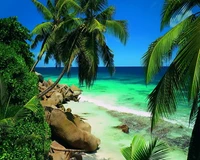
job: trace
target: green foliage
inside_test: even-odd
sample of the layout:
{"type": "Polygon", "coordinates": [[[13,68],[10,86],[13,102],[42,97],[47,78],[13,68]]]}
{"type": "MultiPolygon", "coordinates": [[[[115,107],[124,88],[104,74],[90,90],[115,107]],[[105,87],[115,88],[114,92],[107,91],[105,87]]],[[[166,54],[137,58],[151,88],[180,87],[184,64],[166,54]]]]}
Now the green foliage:
{"type": "Polygon", "coordinates": [[[158,141],[158,139],[154,139],[147,143],[146,144],[145,138],[139,135],[135,135],[133,139],[131,144],[130,147],[126,147],[121,149],[121,153],[122,153],[126,160],[166,160],[170,158],[167,158],[168,150],[168,148],[165,143],[161,142],[158,141]]]}
{"type": "Polygon", "coordinates": [[[36,96],[35,96],[23,106],[15,107],[9,105],[9,100],[7,92],[6,86],[0,78],[0,159],[13,160],[22,160],[26,159],[37,160],[41,160],[46,159],[49,150],[50,144],[50,129],[44,117],[44,110],[36,96]]]}
{"type": "MultiPolygon", "coordinates": [[[[171,63],[163,77],[160,81],[156,87],[149,96],[148,108],[151,113],[152,117],[152,130],[160,116],[161,117],[165,117],[175,112],[177,107],[177,101],[180,97],[180,96],[188,99],[189,104],[191,104],[190,120],[189,122],[195,121],[188,154],[188,160],[194,160],[199,159],[200,155],[199,153],[200,147],[199,131],[200,129],[199,120],[200,122],[199,105],[200,81],[200,36],[200,15],[197,11],[178,24],[170,30],[163,36],[155,41],[150,46],[144,57],[144,64],[146,68],[146,82],[149,83],[153,76],[158,73],[162,65],[164,60],[170,60],[171,63]],[[175,56],[171,56],[174,51],[175,56]],[[175,47],[179,49],[174,50],[175,48],[175,47]]],[[[163,7],[161,25],[161,29],[170,24],[170,19],[178,15],[182,16],[194,7],[199,6],[199,0],[184,0],[180,1],[172,0],[165,0],[163,7]]]]}
{"type": "Polygon", "coordinates": [[[30,47],[27,43],[26,41],[31,39],[31,37],[29,33],[29,30],[23,26],[18,22],[16,17],[12,17],[8,18],[0,19],[0,42],[10,46],[14,49],[17,54],[22,56],[24,58],[26,65],[30,68],[33,64],[33,55],[30,51],[29,49],[30,47]]]}
{"type": "Polygon", "coordinates": [[[32,160],[42,160],[46,159],[49,149],[51,141],[50,140],[50,130],[48,125],[44,118],[44,110],[42,106],[38,103],[34,105],[38,107],[38,108],[36,112],[35,113],[30,110],[24,108],[23,110],[26,110],[26,116],[21,116],[19,120],[19,116],[14,124],[6,125],[1,125],[0,128],[0,159],[15,160],[25,160],[23,159],[32,160]]]}
{"type": "Polygon", "coordinates": [[[29,69],[21,56],[16,53],[14,49],[4,44],[0,44],[0,58],[1,56],[0,63],[0,74],[7,87],[10,98],[11,96],[10,103],[15,105],[18,104],[24,104],[30,99],[37,94],[38,94],[37,83],[37,76],[33,73],[29,73],[29,69]]]}

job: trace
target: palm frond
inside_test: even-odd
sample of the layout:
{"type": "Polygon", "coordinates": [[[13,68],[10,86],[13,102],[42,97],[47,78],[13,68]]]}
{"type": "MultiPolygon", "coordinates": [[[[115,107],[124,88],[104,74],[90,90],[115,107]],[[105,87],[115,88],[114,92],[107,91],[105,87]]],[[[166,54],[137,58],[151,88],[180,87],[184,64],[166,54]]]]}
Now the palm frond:
{"type": "Polygon", "coordinates": [[[100,13],[96,15],[96,19],[100,21],[100,22],[104,24],[103,22],[105,21],[106,23],[106,20],[111,20],[113,15],[115,12],[115,7],[113,6],[111,6],[107,8],[102,12],[100,12],[100,13]]]}
{"type": "Polygon", "coordinates": [[[130,156],[131,158],[131,147],[125,147],[121,149],[121,152],[123,156],[124,156],[126,160],[131,160],[130,156]]]}
{"type": "Polygon", "coordinates": [[[195,120],[198,112],[199,102],[199,98],[198,94],[197,94],[193,101],[191,106],[191,110],[189,120],[189,124],[193,123],[195,120]]]}
{"type": "Polygon", "coordinates": [[[106,29],[105,26],[100,23],[97,19],[93,18],[90,23],[89,23],[87,27],[90,32],[92,32],[96,30],[98,30],[102,32],[105,32],[106,29]]]}
{"type": "Polygon", "coordinates": [[[69,73],[72,63],[76,56],[79,52],[79,48],[81,49],[82,46],[81,45],[82,38],[81,36],[85,30],[85,26],[79,26],[79,27],[69,33],[64,35],[62,39],[61,39],[59,43],[59,47],[57,47],[61,50],[62,58],[63,56],[66,60],[65,65],[67,65],[67,72],[69,73]]]}
{"type": "Polygon", "coordinates": [[[17,112],[13,118],[14,118],[14,121],[16,121],[22,118],[23,118],[28,115],[32,113],[30,112],[36,113],[38,109],[38,106],[39,102],[37,96],[35,96],[30,100],[28,101],[30,102],[28,102],[17,112]]]}
{"type": "Polygon", "coordinates": [[[35,49],[37,47],[38,43],[44,40],[44,35],[42,35],[38,34],[38,36],[37,34],[33,41],[31,45],[31,49],[35,49]]]}
{"type": "Polygon", "coordinates": [[[148,99],[149,99],[148,106],[148,111],[152,112],[151,113],[151,132],[158,121],[160,117],[167,117],[172,114],[176,111],[176,107],[177,99],[179,94],[176,92],[179,90],[184,86],[181,82],[180,79],[181,79],[180,74],[177,70],[174,64],[175,63],[172,63],[167,70],[165,74],[159,82],[153,91],[149,94],[148,99]]]}
{"type": "Polygon", "coordinates": [[[47,0],[47,6],[48,10],[52,13],[52,16],[55,12],[55,7],[51,0],[47,0]]]}
{"type": "Polygon", "coordinates": [[[137,135],[135,135],[130,146],[131,147],[126,147],[121,149],[121,151],[126,160],[149,160],[147,159],[156,160],[165,160],[169,159],[167,155],[169,151],[169,150],[166,144],[162,142],[159,142],[157,138],[153,139],[148,143],[147,144],[143,136],[137,135]]]}
{"type": "Polygon", "coordinates": [[[79,68],[79,81],[81,85],[85,82],[86,84],[86,86],[90,87],[96,79],[98,67],[99,62],[98,51],[98,43],[95,38],[92,34],[87,37],[85,37],[85,41],[82,41],[83,44],[82,45],[84,46],[79,54],[77,60],[79,68]],[[82,50],[84,49],[85,47],[85,50],[82,50]]]}
{"type": "Polygon", "coordinates": [[[167,25],[169,25],[171,18],[172,18],[177,15],[180,14],[184,15],[187,11],[191,9],[195,6],[200,4],[200,2],[195,0],[165,0],[164,5],[162,10],[162,14],[161,29],[162,29],[167,25]]]}
{"type": "Polygon", "coordinates": [[[53,22],[45,22],[43,23],[42,23],[38,25],[32,30],[31,34],[35,35],[36,34],[43,35],[50,32],[51,31],[53,26],[52,23],[53,22]]]}
{"type": "Polygon", "coordinates": [[[66,18],[67,19],[58,24],[57,29],[56,27],[55,32],[57,32],[57,30],[65,30],[70,32],[70,31],[74,30],[74,29],[79,27],[82,23],[81,19],[79,18],[69,16],[66,18]]]}
{"type": "Polygon", "coordinates": [[[40,52],[37,58],[40,60],[45,52],[46,52],[51,49],[51,47],[55,45],[56,40],[55,36],[56,38],[56,33],[55,32],[51,32],[51,34],[47,35],[46,36],[44,40],[43,41],[40,52]]]}
{"type": "Polygon", "coordinates": [[[177,56],[174,61],[176,65],[179,72],[184,72],[181,74],[185,74],[189,79],[189,85],[188,92],[189,90],[188,100],[194,99],[196,96],[198,90],[200,86],[200,80],[199,75],[200,77],[200,69],[199,71],[200,63],[200,52],[199,48],[200,48],[199,42],[200,40],[199,35],[200,37],[200,30],[198,27],[200,24],[200,18],[197,18],[192,24],[190,28],[189,27],[186,33],[187,39],[187,43],[183,44],[181,50],[179,51],[177,56]]]}
{"type": "Polygon", "coordinates": [[[112,34],[118,38],[119,38],[119,39],[123,44],[127,44],[126,43],[128,36],[127,27],[127,23],[126,21],[114,20],[107,20],[106,22],[107,32],[112,34]]]}
{"type": "Polygon", "coordinates": [[[49,10],[41,3],[36,0],[32,0],[33,4],[34,3],[38,10],[43,16],[45,20],[50,20],[54,17],[53,16],[49,10]]]}
{"type": "Polygon", "coordinates": [[[102,59],[105,66],[108,70],[111,76],[112,76],[115,71],[114,62],[114,55],[111,50],[106,44],[105,42],[104,44],[100,46],[100,50],[99,52],[100,56],[102,59]]]}
{"type": "Polygon", "coordinates": [[[150,46],[148,50],[143,57],[143,62],[145,67],[146,77],[146,83],[149,83],[154,75],[158,72],[160,68],[163,64],[163,59],[167,60],[166,59],[167,56],[170,60],[171,59],[171,55],[170,52],[176,47],[178,42],[176,41],[181,34],[183,34],[183,31],[191,24],[193,17],[194,16],[191,16],[189,17],[180,23],[172,29],[169,31],[163,36],[157,40],[150,46]]]}
{"type": "Polygon", "coordinates": [[[151,154],[150,159],[155,160],[165,160],[169,159],[168,155],[169,149],[165,143],[160,141],[159,142],[157,138],[156,138],[152,140],[149,144],[147,148],[150,148],[148,149],[149,151],[150,156],[151,154]]]}
{"type": "Polygon", "coordinates": [[[82,11],[86,13],[86,12],[90,12],[92,10],[93,13],[97,13],[103,11],[106,6],[107,6],[108,2],[107,0],[82,0],[81,2],[80,0],[80,5],[82,9],[82,11]]]}
{"type": "Polygon", "coordinates": [[[66,13],[66,12],[70,13],[71,11],[75,12],[72,14],[75,14],[79,12],[80,12],[81,8],[76,1],[72,0],[59,0],[57,4],[56,3],[56,8],[58,8],[58,11],[57,16],[59,17],[66,13]]]}

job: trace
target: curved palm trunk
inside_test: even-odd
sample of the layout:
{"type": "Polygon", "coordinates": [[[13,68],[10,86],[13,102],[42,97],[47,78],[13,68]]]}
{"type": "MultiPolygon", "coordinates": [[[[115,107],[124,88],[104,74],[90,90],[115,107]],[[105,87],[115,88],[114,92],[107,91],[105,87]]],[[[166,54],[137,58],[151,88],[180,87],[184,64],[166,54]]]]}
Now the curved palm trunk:
{"type": "Polygon", "coordinates": [[[53,89],[59,82],[67,70],[68,69],[67,64],[63,69],[57,80],[54,82],[54,84],[49,87],[44,91],[39,94],[38,97],[39,98],[43,97],[43,96],[53,89]]]}
{"type": "Polygon", "coordinates": [[[194,127],[192,132],[192,136],[190,140],[190,144],[189,148],[188,159],[186,160],[200,160],[200,107],[199,107],[197,116],[194,127]]]}
{"type": "Polygon", "coordinates": [[[33,72],[35,68],[39,61],[39,60],[38,58],[32,67],[30,71],[31,72],[33,72]]]}

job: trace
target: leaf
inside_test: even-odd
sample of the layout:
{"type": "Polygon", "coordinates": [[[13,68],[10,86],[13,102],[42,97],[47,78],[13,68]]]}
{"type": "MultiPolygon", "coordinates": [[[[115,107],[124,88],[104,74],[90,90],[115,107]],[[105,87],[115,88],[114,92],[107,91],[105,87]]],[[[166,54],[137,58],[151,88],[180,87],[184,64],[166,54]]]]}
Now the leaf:
{"type": "Polygon", "coordinates": [[[17,112],[13,118],[14,118],[14,121],[16,121],[25,117],[31,113],[31,112],[36,113],[38,109],[38,106],[39,102],[37,96],[35,96],[24,105],[24,107],[23,107],[17,112]]]}
{"type": "Polygon", "coordinates": [[[44,22],[38,25],[32,30],[31,34],[35,35],[34,34],[44,35],[52,31],[52,26],[53,28],[52,22],[44,22]]]}
{"type": "Polygon", "coordinates": [[[130,147],[126,147],[121,149],[121,151],[126,160],[161,160],[165,160],[169,159],[167,155],[169,150],[166,144],[162,142],[159,142],[157,138],[153,139],[147,143],[146,142],[143,136],[139,135],[135,135],[133,139],[130,147]]]}
{"type": "Polygon", "coordinates": [[[180,23],[169,31],[163,36],[161,37],[153,43],[143,57],[143,62],[145,67],[146,79],[146,83],[148,84],[151,80],[154,75],[158,72],[163,63],[163,59],[166,59],[167,56],[170,60],[171,58],[171,54],[168,54],[177,46],[178,42],[176,42],[176,41],[186,28],[190,26],[191,22],[192,22],[193,16],[191,16],[189,17],[180,23]]]}
{"type": "Polygon", "coordinates": [[[30,110],[35,113],[37,112],[38,108],[39,101],[38,100],[37,96],[35,96],[30,100],[28,100],[30,101],[26,103],[24,107],[25,108],[30,110]]]}
{"type": "Polygon", "coordinates": [[[33,4],[34,3],[38,10],[43,16],[45,20],[50,20],[54,17],[53,16],[49,10],[41,3],[36,0],[32,0],[33,4]]]}
{"type": "Polygon", "coordinates": [[[128,36],[127,27],[127,23],[126,21],[118,20],[106,20],[106,30],[107,32],[112,34],[118,38],[119,38],[119,39],[123,44],[127,44],[126,43],[128,36]]]}
{"type": "Polygon", "coordinates": [[[176,111],[176,105],[178,96],[182,96],[177,93],[182,90],[180,89],[184,86],[183,82],[179,81],[181,79],[180,74],[177,70],[173,62],[169,67],[166,72],[153,91],[149,94],[148,99],[149,99],[148,106],[148,111],[151,112],[151,132],[158,121],[160,117],[167,117],[172,114],[176,111]]]}
{"type": "Polygon", "coordinates": [[[162,17],[161,26],[161,30],[165,27],[163,26],[169,25],[171,18],[175,17],[176,15],[181,14],[183,17],[185,13],[194,7],[194,6],[199,5],[199,2],[194,0],[165,0],[162,11],[162,17]]]}

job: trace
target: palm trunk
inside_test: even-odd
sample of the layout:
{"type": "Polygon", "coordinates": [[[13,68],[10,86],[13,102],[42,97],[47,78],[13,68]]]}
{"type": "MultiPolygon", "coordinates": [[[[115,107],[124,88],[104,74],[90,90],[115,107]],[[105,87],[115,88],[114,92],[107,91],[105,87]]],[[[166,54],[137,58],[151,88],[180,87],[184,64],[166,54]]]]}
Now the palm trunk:
{"type": "Polygon", "coordinates": [[[35,68],[39,61],[39,59],[37,59],[30,71],[31,72],[33,72],[35,68]]]}
{"type": "Polygon", "coordinates": [[[192,136],[190,140],[190,144],[189,148],[188,159],[186,160],[200,160],[200,107],[199,107],[197,116],[194,127],[192,132],[192,136]]]}
{"type": "Polygon", "coordinates": [[[39,98],[43,97],[43,96],[53,89],[59,82],[67,70],[68,68],[66,64],[58,78],[54,83],[54,84],[49,87],[44,91],[39,94],[38,97],[39,98]]]}

